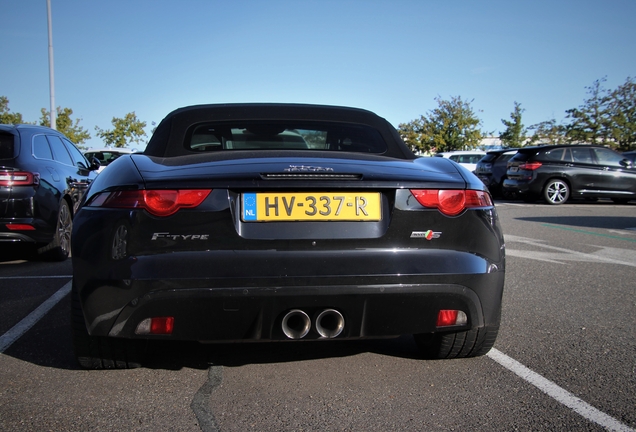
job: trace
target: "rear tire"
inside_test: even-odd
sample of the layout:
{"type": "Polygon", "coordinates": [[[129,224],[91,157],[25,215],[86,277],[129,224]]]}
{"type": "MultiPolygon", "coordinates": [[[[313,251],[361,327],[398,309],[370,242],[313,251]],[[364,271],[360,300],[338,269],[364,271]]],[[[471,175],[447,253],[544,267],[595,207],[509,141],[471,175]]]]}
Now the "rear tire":
{"type": "Polygon", "coordinates": [[[73,286],[72,293],[72,326],[74,351],[78,362],[84,369],[128,369],[141,367],[145,348],[145,342],[142,346],[143,341],[89,335],[86,326],[79,299],[79,295],[73,286]]]}
{"type": "Polygon", "coordinates": [[[59,209],[54,237],[50,244],[39,250],[43,257],[45,259],[53,261],[63,261],[67,259],[70,253],[71,247],[72,219],[70,208],[66,200],[62,199],[59,209]]]}
{"type": "Polygon", "coordinates": [[[453,333],[414,334],[414,339],[425,359],[449,359],[475,357],[484,355],[491,349],[494,344],[498,334],[499,324],[494,326],[453,333]]]}
{"type": "Polygon", "coordinates": [[[558,179],[550,179],[546,184],[543,191],[543,196],[545,200],[548,204],[554,205],[558,205],[562,204],[566,202],[570,196],[570,188],[568,184],[564,180],[558,179]]]}

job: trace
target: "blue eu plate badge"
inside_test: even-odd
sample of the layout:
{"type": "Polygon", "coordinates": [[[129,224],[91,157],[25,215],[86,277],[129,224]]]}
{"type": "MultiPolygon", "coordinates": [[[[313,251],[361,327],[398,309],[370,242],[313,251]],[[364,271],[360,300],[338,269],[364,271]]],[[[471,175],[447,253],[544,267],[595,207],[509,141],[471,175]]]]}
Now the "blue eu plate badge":
{"type": "Polygon", "coordinates": [[[256,193],[243,193],[243,221],[256,221],[257,219],[256,193]]]}

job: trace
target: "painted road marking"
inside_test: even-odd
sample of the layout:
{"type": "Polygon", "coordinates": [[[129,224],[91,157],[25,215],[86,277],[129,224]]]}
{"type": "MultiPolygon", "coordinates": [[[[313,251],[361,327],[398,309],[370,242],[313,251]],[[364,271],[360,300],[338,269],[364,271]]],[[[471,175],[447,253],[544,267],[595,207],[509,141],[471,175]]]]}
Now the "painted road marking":
{"type": "Polygon", "coordinates": [[[585,253],[559,247],[549,245],[542,240],[510,235],[505,236],[506,243],[519,243],[539,247],[547,251],[521,250],[506,247],[506,255],[560,264],[568,261],[579,262],[601,262],[636,267],[636,251],[631,249],[614,248],[597,246],[600,249],[592,253],[585,253]]]}
{"type": "Polygon", "coordinates": [[[31,328],[59,302],[64,297],[71,291],[72,282],[69,282],[61,288],[27,316],[0,337],[0,353],[2,353],[31,328]]]}
{"type": "Polygon", "coordinates": [[[597,424],[611,431],[617,431],[634,432],[635,430],[590,405],[566,390],[523,365],[510,357],[495,349],[491,349],[487,356],[529,383],[536,387],[560,403],[571,409],[588,420],[597,424]]]}

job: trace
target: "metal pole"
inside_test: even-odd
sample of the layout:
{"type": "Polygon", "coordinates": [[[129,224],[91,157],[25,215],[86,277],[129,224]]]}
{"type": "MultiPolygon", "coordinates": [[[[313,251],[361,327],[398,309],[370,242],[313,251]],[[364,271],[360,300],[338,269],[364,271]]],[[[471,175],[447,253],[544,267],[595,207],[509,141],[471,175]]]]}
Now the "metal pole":
{"type": "Polygon", "coordinates": [[[52,34],[52,30],[51,7],[50,0],[47,0],[48,29],[48,45],[49,67],[50,100],[50,126],[52,129],[56,129],[56,113],[55,102],[54,79],[54,68],[53,51],[52,34]]]}

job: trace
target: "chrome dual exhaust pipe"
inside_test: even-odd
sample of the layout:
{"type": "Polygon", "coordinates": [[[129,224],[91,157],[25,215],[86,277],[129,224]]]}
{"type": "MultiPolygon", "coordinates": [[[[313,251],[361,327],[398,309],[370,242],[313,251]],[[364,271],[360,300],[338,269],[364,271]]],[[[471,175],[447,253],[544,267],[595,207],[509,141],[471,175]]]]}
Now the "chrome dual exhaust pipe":
{"type": "MultiPolygon", "coordinates": [[[[341,334],[344,328],[345,323],[343,315],[338,311],[334,309],[324,309],[317,317],[315,321],[315,329],[322,338],[334,338],[341,334]]],[[[311,321],[308,315],[303,311],[299,309],[293,309],[286,313],[282,321],[282,329],[285,335],[291,339],[300,339],[306,336],[309,332],[311,328],[311,321]]]]}
{"type": "Polygon", "coordinates": [[[308,315],[304,311],[297,309],[293,309],[284,315],[282,322],[282,330],[287,337],[291,339],[301,339],[307,335],[311,327],[311,321],[308,315]]]}
{"type": "Polygon", "coordinates": [[[335,338],[344,330],[344,317],[340,312],[334,309],[325,309],[320,313],[316,319],[315,327],[320,336],[324,338],[335,338]]]}

